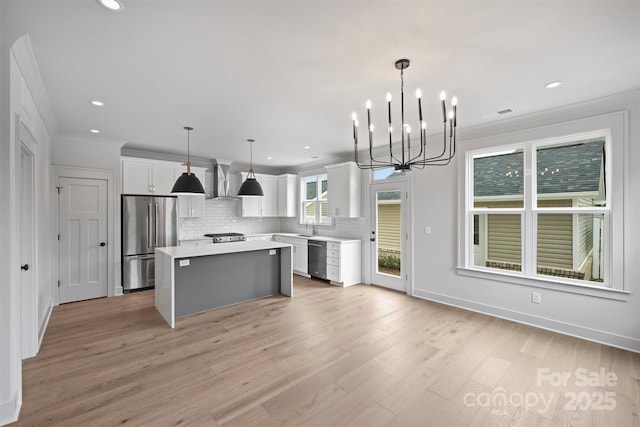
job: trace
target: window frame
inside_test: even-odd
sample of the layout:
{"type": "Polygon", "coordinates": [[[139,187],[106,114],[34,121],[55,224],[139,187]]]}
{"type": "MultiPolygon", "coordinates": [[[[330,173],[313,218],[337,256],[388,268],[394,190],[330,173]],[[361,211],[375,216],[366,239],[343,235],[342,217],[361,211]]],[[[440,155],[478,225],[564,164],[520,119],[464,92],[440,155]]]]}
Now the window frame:
{"type": "Polygon", "coordinates": [[[488,137],[477,141],[483,146],[476,148],[472,146],[459,160],[459,170],[461,174],[460,196],[461,206],[459,229],[461,234],[457,274],[484,278],[511,283],[621,300],[627,300],[629,292],[627,281],[628,275],[624,262],[625,242],[623,230],[625,222],[629,216],[624,214],[623,196],[627,193],[628,171],[627,162],[628,136],[625,130],[628,113],[624,111],[573,121],[496,137],[493,143],[488,137]],[[538,207],[536,151],[541,147],[588,139],[596,136],[605,138],[605,161],[604,165],[606,206],[580,207],[538,207]],[[578,214],[604,214],[604,256],[606,267],[602,284],[581,280],[537,274],[537,233],[538,215],[547,213],[578,214]],[[473,159],[480,155],[494,155],[517,149],[524,149],[524,202],[522,208],[475,208],[473,201],[474,190],[473,169],[473,159]],[[521,247],[522,271],[509,271],[474,265],[474,216],[484,214],[522,214],[521,233],[521,247]]]}
{"type": "Polygon", "coordinates": [[[322,180],[328,180],[327,172],[301,176],[299,181],[300,185],[299,189],[300,193],[300,201],[299,206],[300,210],[299,223],[301,225],[306,225],[305,214],[305,204],[311,202],[316,203],[316,211],[314,221],[314,226],[317,227],[331,227],[334,223],[333,217],[325,217],[329,220],[324,222],[320,220],[322,203],[328,203],[328,188],[327,191],[327,199],[319,199],[322,189],[322,180]],[[315,178],[317,184],[316,199],[306,199],[306,185],[310,178],[315,178]]]}

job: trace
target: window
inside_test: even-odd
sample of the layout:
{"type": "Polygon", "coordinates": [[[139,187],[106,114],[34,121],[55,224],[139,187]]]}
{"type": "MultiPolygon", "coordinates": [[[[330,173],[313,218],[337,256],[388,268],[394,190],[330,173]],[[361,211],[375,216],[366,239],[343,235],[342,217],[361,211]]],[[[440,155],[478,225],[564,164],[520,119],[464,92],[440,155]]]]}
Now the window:
{"type": "Polygon", "coordinates": [[[301,210],[301,223],[306,224],[311,221],[317,225],[332,225],[332,220],[327,215],[328,211],[327,198],[327,174],[304,177],[301,180],[301,199],[302,203],[301,210]]]}
{"type": "Polygon", "coordinates": [[[539,281],[624,290],[621,261],[612,255],[622,251],[622,243],[611,238],[615,217],[616,231],[622,227],[621,209],[613,210],[612,181],[621,182],[622,173],[612,167],[611,138],[613,132],[609,129],[512,145],[466,152],[466,204],[464,218],[465,241],[463,259],[466,268],[509,276],[518,276],[539,281]]]}

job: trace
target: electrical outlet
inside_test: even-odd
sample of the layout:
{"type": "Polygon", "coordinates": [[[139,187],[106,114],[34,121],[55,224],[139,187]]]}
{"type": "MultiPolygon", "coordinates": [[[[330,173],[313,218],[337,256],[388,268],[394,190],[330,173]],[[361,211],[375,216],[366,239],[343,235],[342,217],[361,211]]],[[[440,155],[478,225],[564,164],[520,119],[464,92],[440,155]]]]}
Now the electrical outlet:
{"type": "Polygon", "coordinates": [[[531,301],[532,303],[541,304],[541,293],[537,292],[532,292],[531,295],[531,301]]]}
{"type": "Polygon", "coordinates": [[[426,235],[430,235],[431,233],[431,228],[430,226],[426,226],[424,230],[424,232],[426,235]]]}

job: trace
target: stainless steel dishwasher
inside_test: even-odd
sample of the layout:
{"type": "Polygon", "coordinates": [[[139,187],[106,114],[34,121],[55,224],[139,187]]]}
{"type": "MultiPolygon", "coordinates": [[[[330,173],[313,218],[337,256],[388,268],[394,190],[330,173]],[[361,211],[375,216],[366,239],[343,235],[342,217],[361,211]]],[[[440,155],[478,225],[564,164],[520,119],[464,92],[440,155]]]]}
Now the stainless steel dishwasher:
{"type": "Polygon", "coordinates": [[[310,276],[326,280],[327,278],[327,243],[324,241],[308,240],[308,273],[310,276]]]}

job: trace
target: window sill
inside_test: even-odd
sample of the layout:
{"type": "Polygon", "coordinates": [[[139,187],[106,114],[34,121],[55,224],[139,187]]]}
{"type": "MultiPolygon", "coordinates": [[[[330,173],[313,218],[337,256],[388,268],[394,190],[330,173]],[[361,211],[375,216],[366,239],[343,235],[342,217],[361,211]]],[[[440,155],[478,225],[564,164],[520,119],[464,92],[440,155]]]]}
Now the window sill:
{"type": "Polygon", "coordinates": [[[558,280],[551,280],[545,276],[541,276],[531,277],[520,274],[479,268],[457,267],[457,274],[464,276],[474,277],[520,285],[576,294],[620,301],[628,301],[630,292],[609,288],[579,284],[571,282],[558,280]]]}

